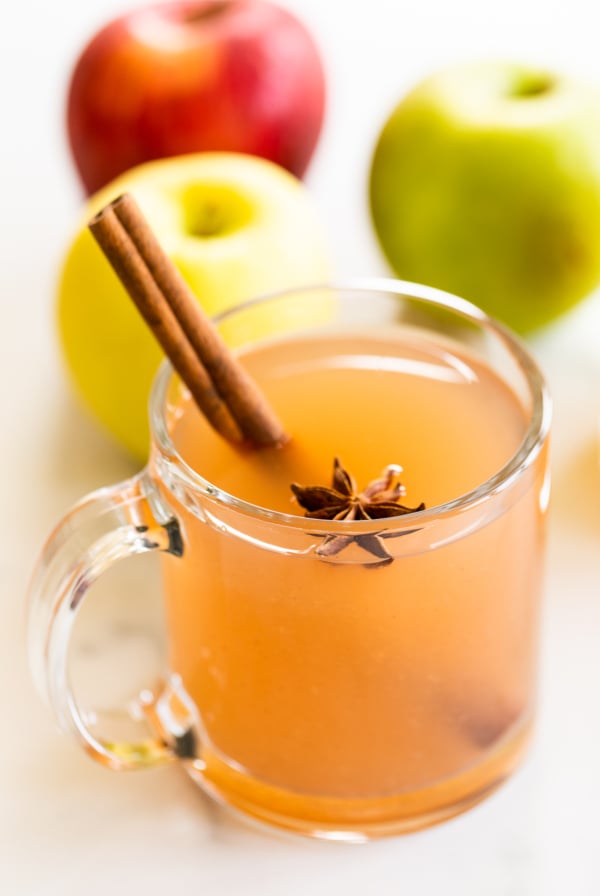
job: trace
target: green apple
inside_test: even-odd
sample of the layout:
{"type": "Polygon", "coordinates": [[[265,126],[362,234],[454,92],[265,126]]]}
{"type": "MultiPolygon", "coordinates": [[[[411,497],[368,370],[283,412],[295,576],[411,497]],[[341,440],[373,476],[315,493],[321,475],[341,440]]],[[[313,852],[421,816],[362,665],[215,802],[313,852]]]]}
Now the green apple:
{"type": "Polygon", "coordinates": [[[373,224],[386,257],[399,276],[449,290],[473,302],[519,331],[526,333],[552,320],[589,294],[600,283],[600,92],[550,72],[515,64],[483,63],[463,65],[444,70],[419,83],[395,108],[380,133],[370,165],[370,201],[373,224]]]}
{"type": "MultiPolygon", "coordinates": [[[[321,283],[329,278],[330,268],[327,246],[314,204],[305,186],[298,179],[273,163],[251,156],[229,153],[205,153],[151,162],[131,170],[94,195],[88,202],[62,268],[58,290],[59,337],[66,363],[78,392],[95,417],[133,454],[143,460],[148,450],[147,400],[152,380],[163,355],[88,230],[87,223],[98,210],[126,190],[134,196],[156,234],[208,314],[214,316],[248,298],[294,286],[321,283]]],[[[231,342],[265,336],[284,327],[305,323],[310,312],[297,297],[276,312],[269,306],[253,313],[243,336],[225,331],[223,336],[231,342]]]]}

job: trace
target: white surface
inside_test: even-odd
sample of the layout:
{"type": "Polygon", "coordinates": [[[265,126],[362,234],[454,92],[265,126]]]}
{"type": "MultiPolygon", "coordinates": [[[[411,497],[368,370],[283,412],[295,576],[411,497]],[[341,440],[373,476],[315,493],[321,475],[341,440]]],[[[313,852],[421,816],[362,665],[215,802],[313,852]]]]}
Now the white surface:
{"type": "MultiPolygon", "coordinates": [[[[359,847],[345,847],[267,835],[240,824],[209,804],[177,769],[121,776],[100,769],[58,732],[31,687],[24,650],[24,593],[35,555],[51,525],[77,497],[134,470],[74,403],[63,378],[53,332],[53,287],[61,252],[75,219],[80,196],[66,150],[62,123],[65,82],[73,59],[90,32],[123,6],[116,0],[9,3],[0,32],[0,81],[2,88],[1,196],[2,412],[0,596],[0,718],[0,891],[4,894],[80,894],[189,892],[251,894],[447,894],[465,896],[591,896],[600,892],[598,801],[600,794],[598,684],[600,677],[600,488],[597,431],[600,403],[600,298],[594,298],[530,345],[548,374],[555,400],[554,483],[543,650],[541,711],[535,743],[522,770],[492,798],[468,814],[427,832],[359,847]]],[[[424,73],[453,59],[494,56],[539,61],[600,81],[600,56],[591,0],[504,0],[500,3],[435,0],[401,3],[396,0],[293,0],[319,38],[329,64],[330,104],[327,125],[308,179],[330,232],[339,275],[386,273],[365,212],[365,184],[369,151],[383,118],[401,92],[424,73]]],[[[137,658],[151,666],[157,656],[150,626],[139,632],[135,602],[123,610],[116,599],[94,607],[91,621],[99,641],[113,642],[113,678],[126,680],[137,658]]]]}

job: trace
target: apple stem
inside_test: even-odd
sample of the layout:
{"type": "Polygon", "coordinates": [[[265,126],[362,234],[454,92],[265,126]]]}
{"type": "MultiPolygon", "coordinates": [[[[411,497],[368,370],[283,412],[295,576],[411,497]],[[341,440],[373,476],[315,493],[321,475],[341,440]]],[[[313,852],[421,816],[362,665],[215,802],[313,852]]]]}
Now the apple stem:
{"type": "Polygon", "coordinates": [[[183,10],[181,17],[181,21],[186,24],[192,25],[197,24],[203,24],[209,20],[221,17],[228,9],[232,5],[230,0],[214,0],[200,8],[194,7],[187,10],[183,10]]]}

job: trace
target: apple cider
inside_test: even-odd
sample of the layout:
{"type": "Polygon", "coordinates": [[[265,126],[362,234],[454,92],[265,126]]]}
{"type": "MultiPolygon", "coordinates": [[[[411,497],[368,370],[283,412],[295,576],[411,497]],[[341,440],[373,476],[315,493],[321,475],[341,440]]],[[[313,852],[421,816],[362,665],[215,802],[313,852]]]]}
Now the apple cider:
{"type": "Polygon", "coordinates": [[[496,477],[522,444],[528,425],[527,410],[509,385],[473,354],[450,341],[409,327],[393,331],[295,337],[249,349],[241,357],[292,436],[285,448],[240,453],[211,430],[184,391],[168,412],[171,439],[184,462],[214,486],[204,502],[168,499],[182,525],[184,560],[165,555],[162,561],[171,669],[196,709],[197,752],[190,769],[222,800],[261,819],[296,829],[388,831],[421,826],[465,808],[498,784],[513,769],[528,735],[534,699],[545,502],[546,454],[544,448],[515,484],[456,509],[450,503],[496,477]],[[318,551],[329,536],[327,526],[305,518],[290,484],[330,486],[336,456],[362,490],[390,464],[402,467],[403,503],[410,508],[425,503],[425,512],[377,521],[377,537],[391,559],[384,563],[355,538],[331,556],[318,551]],[[219,501],[219,491],[268,511],[257,513],[245,503],[219,501]]]}

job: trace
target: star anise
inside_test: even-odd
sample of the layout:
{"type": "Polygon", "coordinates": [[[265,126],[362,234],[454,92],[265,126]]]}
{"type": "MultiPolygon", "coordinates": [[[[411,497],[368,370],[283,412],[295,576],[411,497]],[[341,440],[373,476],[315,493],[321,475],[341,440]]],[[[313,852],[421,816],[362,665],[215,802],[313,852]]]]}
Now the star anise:
{"type": "MultiPolygon", "coordinates": [[[[299,504],[304,508],[306,517],[317,520],[350,520],[385,519],[419,511],[425,509],[425,503],[411,509],[400,503],[399,499],[405,495],[406,491],[399,478],[402,468],[396,465],[388,465],[379,478],[372,480],[365,489],[359,492],[354,479],[336,457],[334,462],[332,486],[301,486],[294,483],[291,488],[299,504]]],[[[383,543],[384,533],[375,533],[362,535],[327,535],[315,552],[322,557],[334,556],[354,542],[379,559],[379,563],[369,565],[387,565],[394,560],[383,543]]]]}

